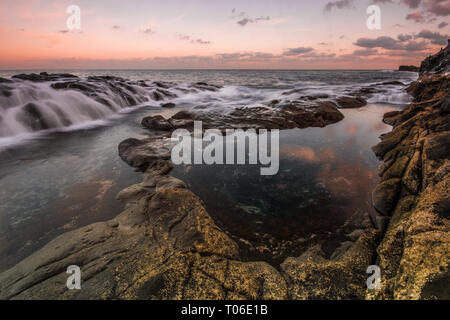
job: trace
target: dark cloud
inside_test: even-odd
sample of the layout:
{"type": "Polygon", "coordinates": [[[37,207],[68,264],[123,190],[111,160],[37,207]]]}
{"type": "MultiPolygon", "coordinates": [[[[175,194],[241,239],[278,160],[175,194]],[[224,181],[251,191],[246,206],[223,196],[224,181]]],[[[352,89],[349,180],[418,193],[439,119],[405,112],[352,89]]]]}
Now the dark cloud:
{"type": "Polygon", "coordinates": [[[266,21],[270,20],[270,17],[268,16],[266,17],[260,17],[252,19],[253,18],[244,18],[238,21],[237,20],[237,24],[241,25],[242,27],[250,23],[256,23],[260,21],[266,21]]]}
{"type": "Polygon", "coordinates": [[[446,0],[429,0],[425,2],[428,8],[427,10],[428,12],[437,16],[446,16],[450,15],[450,1],[446,0]]]}
{"type": "Polygon", "coordinates": [[[116,25],[115,25],[111,28],[116,29],[120,29],[120,26],[116,25]]]}
{"type": "Polygon", "coordinates": [[[438,26],[439,29],[446,28],[444,27],[448,26],[448,23],[444,22],[441,22],[438,26]]]}
{"type": "Polygon", "coordinates": [[[422,30],[414,37],[429,40],[432,44],[439,45],[446,45],[449,38],[449,35],[440,34],[439,32],[432,32],[428,30],[422,30]]]}
{"type": "Polygon", "coordinates": [[[311,47],[298,47],[296,48],[290,48],[284,51],[283,54],[285,56],[295,56],[307,54],[315,50],[311,47]]]}
{"type": "Polygon", "coordinates": [[[402,3],[408,6],[409,8],[414,9],[418,8],[420,6],[421,2],[421,0],[401,0],[401,4],[402,3]]]}
{"type": "Polygon", "coordinates": [[[403,34],[399,34],[397,37],[399,41],[403,42],[411,40],[414,37],[411,35],[403,34]]]}
{"type": "Polygon", "coordinates": [[[382,4],[389,3],[393,3],[393,0],[372,0],[372,4],[382,4]]]}
{"type": "Polygon", "coordinates": [[[400,45],[398,40],[392,38],[387,36],[382,36],[374,39],[368,38],[360,38],[353,44],[360,47],[369,48],[382,48],[390,50],[394,50],[401,49],[401,45],[400,45]]]}
{"type": "Polygon", "coordinates": [[[383,36],[372,39],[370,38],[359,38],[354,44],[354,45],[365,48],[380,48],[388,50],[418,51],[421,51],[427,49],[427,43],[423,41],[411,41],[413,40],[408,41],[409,36],[401,35],[401,40],[392,38],[387,36],[383,36]]]}
{"type": "Polygon", "coordinates": [[[417,23],[423,22],[425,21],[425,17],[418,11],[411,13],[406,16],[406,20],[412,20],[416,22],[417,23]]]}
{"type": "Polygon", "coordinates": [[[334,1],[328,2],[325,6],[324,11],[327,12],[331,11],[333,8],[340,9],[351,9],[354,2],[354,0],[337,0],[339,1],[334,1]]]}
{"type": "Polygon", "coordinates": [[[369,56],[374,55],[378,53],[378,50],[374,49],[373,49],[367,48],[369,49],[355,50],[352,55],[355,56],[369,56]]]}

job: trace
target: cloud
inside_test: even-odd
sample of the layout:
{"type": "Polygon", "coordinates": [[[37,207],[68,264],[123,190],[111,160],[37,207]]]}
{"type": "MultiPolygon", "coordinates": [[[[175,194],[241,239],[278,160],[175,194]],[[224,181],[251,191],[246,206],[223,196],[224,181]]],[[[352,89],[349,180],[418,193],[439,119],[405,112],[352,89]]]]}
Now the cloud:
{"type": "Polygon", "coordinates": [[[435,21],[437,17],[441,16],[444,17],[450,15],[450,0],[423,0],[425,1],[417,0],[401,0],[400,3],[405,5],[412,9],[419,9],[414,12],[407,15],[406,18],[408,20],[412,20],[416,22],[425,22],[425,21],[429,23],[435,21]]]}
{"type": "Polygon", "coordinates": [[[142,31],[142,32],[146,34],[151,34],[155,32],[150,28],[147,28],[142,31]]]}
{"type": "Polygon", "coordinates": [[[382,4],[389,3],[393,3],[393,0],[372,0],[372,4],[382,4]]]}
{"type": "Polygon", "coordinates": [[[403,42],[411,40],[414,37],[411,35],[403,34],[399,34],[397,37],[399,41],[403,42]]]}
{"type": "Polygon", "coordinates": [[[369,48],[383,48],[388,50],[392,50],[401,49],[401,47],[399,43],[399,41],[387,36],[381,36],[374,39],[368,38],[360,38],[353,44],[360,47],[369,48]]]}
{"type": "Polygon", "coordinates": [[[352,55],[355,56],[368,56],[375,55],[379,52],[377,51],[379,50],[373,49],[367,48],[369,49],[355,50],[352,55]]]}
{"type": "Polygon", "coordinates": [[[254,19],[250,18],[244,18],[238,21],[237,20],[237,25],[238,24],[243,27],[250,23],[256,23],[260,21],[269,21],[270,19],[270,17],[268,16],[266,17],[259,17],[254,19]]]}
{"type": "Polygon", "coordinates": [[[428,8],[427,10],[428,12],[437,16],[446,16],[450,15],[450,1],[442,0],[429,0],[425,2],[428,8]]]}
{"type": "Polygon", "coordinates": [[[402,3],[408,6],[409,8],[414,9],[418,8],[420,6],[421,2],[421,0],[401,0],[401,4],[402,3]]]}
{"type": "Polygon", "coordinates": [[[428,40],[433,44],[438,45],[446,45],[449,38],[449,35],[443,34],[438,33],[440,32],[432,32],[428,30],[422,30],[414,37],[416,38],[420,38],[428,40]]]}
{"type": "Polygon", "coordinates": [[[334,1],[328,2],[325,6],[324,11],[326,12],[330,12],[333,8],[340,9],[350,9],[352,6],[354,2],[354,0],[337,0],[339,1],[334,1]]]}
{"type": "Polygon", "coordinates": [[[406,20],[412,20],[416,22],[417,23],[423,22],[425,21],[425,17],[418,11],[411,13],[406,16],[406,20]]]}
{"type": "Polygon", "coordinates": [[[116,25],[115,25],[111,28],[116,29],[120,29],[120,26],[116,25]]]}
{"type": "Polygon", "coordinates": [[[380,48],[388,50],[418,51],[421,51],[427,49],[427,43],[423,41],[411,41],[413,40],[408,41],[408,39],[412,39],[409,36],[399,35],[400,39],[395,39],[387,36],[383,36],[372,39],[370,38],[359,38],[354,44],[354,45],[365,48],[380,48]]]}
{"type": "Polygon", "coordinates": [[[188,41],[193,44],[196,44],[207,45],[211,44],[211,41],[205,40],[198,38],[197,39],[190,37],[192,36],[181,34],[179,34],[177,35],[180,40],[188,41]]]}
{"type": "Polygon", "coordinates": [[[444,27],[448,26],[448,23],[444,22],[441,22],[438,26],[439,29],[446,28],[444,27]]]}
{"type": "Polygon", "coordinates": [[[313,51],[315,50],[311,47],[299,47],[295,48],[292,48],[286,49],[283,53],[284,56],[296,56],[305,54],[313,51]]]}

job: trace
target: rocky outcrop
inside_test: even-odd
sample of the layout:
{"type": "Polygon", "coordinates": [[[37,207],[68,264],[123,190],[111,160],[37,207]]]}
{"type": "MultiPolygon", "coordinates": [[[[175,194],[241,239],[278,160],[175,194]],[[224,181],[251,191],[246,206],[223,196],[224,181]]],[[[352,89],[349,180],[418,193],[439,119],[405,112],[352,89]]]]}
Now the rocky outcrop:
{"type": "Polygon", "coordinates": [[[341,97],[337,99],[337,102],[341,108],[359,108],[364,106],[368,104],[367,103],[363,98],[359,97],[341,97]]]}
{"type": "Polygon", "coordinates": [[[427,74],[434,73],[438,74],[441,73],[450,72],[450,40],[449,38],[447,47],[442,49],[436,54],[428,57],[421,63],[420,70],[420,74],[427,74]]]}
{"type": "MultiPolygon", "coordinates": [[[[373,260],[379,233],[371,225],[364,213],[356,213],[338,230],[349,238],[330,256],[325,255],[320,246],[312,247],[299,257],[288,258],[277,268],[265,262],[257,261],[244,262],[239,255],[238,245],[227,233],[216,225],[204,208],[201,200],[190,191],[183,182],[169,175],[171,168],[169,131],[164,131],[152,131],[152,135],[143,140],[128,139],[119,144],[119,153],[123,160],[136,169],[143,172],[143,182],[123,190],[117,197],[126,203],[126,210],[113,220],[94,224],[62,235],[14,267],[0,274],[0,299],[326,299],[335,298],[363,299],[365,294],[366,267],[373,260]],[[77,264],[82,270],[82,290],[66,290],[66,267],[77,264]]],[[[342,117],[334,105],[321,105],[312,111],[287,104],[281,113],[314,115],[319,126],[342,117]]],[[[256,115],[256,121],[249,117],[245,126],[256,126],[269,123],[261,117],[268,110],[264,109],[250,110],[236,110],[244,115],[256,115]]],[[[176,126],[171,121],[192,120],[190,112],[182,112],[168,120],[160,117],[144,120],[148,125],[154,122],[170,123],[172,131],[176,126]]],[[[244,127],[244,120],[237,121],[227,126],[244,127]]],[[[282,123],[293,121],[297,127],[300,120],[277,119],[282,123]]],[[[229,121],[217,117],[209,122],[229,121]]]]}
{"type": "MultiPolygon", "coordinates": [[[[118,195],[119,199],[126,202],[126,210],[113,220],[94,224],[59,236],[43,248],[14,267],[0,275],[0,299],[7,299],[314,299],[337,298],[363,298],[365,293],[365,269],[372,259],[379,234],[368,225],[345,248],[333,255],[333,259],[327,259],[319,247],[312,248],[298,258],[288,258],[278,270],[265,262],[243,262],[240,258],[237,244],[215,224],[204,208],[201,201],[189,190],[183,182],[168,175],[173,165],[166,160],[168,147],[158,135],[145,141],[129,139],[120,144],[119,151],[123,159],[138,170],[143,171],[143,182],[125,189],[118,195]],[[71,265],[79,265],[82,272],[82,290],[66,290],[66,268],[71,265]]],[[[351,231],[350,222],[341,227],[343,232],[351,231]]]]}
{"type": "Polygon", "coordinates": [[[202,121],[202,125],[204,129],[216,129],[220,130],[233,129],[285,129],[315,127],[322,127],[342,120],[344,117],[333,102],[322,102],[305,104],[298,102],[291,102],[278,105],[276,108],[258,107],[247,108],[245,107],[235,109],[229,113],[180,111],[169,119],[166,119],[161,116],[150,116],[143,119],[142,125],[148,129],[164,131],[171,131],[182,128],[192,130],[194,125],[194,121],[202,121]]]}
{"type": "Polygon", "coordinates": [[[450,222],[449,217],[450,205],[450,118],[448,110],[450,87],[450,75],[426,75],[409,87],[408,91],[414,96],[415,102],[410,105],[404,111],[387,113],[384,118],[385,122],[394,126],[392,131],[382,136],[382,141],[372,149],[384,162],[380,170],[381,182],[373,191],[373,205],[388,224],[386,232],[377,250],[378,256],[378,263],[382,270],[382,278],[381,291],[369,292],[367,297],[379,299],[450,299],[450,222]]]}
{"type": "Polygon", "coordinates": [[[400,66],[398,70],[400,71],[415,72],[419,72],[419,67],[411,65],[409,66],[403,65],[401,66],[400,66]]]}

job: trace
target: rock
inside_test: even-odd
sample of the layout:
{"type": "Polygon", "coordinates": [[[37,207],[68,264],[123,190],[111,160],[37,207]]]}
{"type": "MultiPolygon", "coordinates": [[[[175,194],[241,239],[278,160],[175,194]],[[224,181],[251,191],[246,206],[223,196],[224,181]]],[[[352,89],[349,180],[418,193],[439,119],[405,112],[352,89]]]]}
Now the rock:
{"type": "Polygon", "coordinates": [[[359,97],[353,98],[355,97],[341,97],[337,99],[337,102],[341,108],[359,108],[364,106],[367,105],[367,102],[363,99],[359,97]]]}
{"type": "Polygon", "coordinates": [[[333,261],[325,259],[323,252],[319,246],[315,246],[297,258],[288,258],[282,263],[280,267],[287,280],[288,285],[288,295],[290,299],[360,299],[364,298],[366,290],[364,285],[367,278],[366,272],[367,266],[371,264],[374,257],[374,249],[378,240],[379,235],[374,229],[369,229],[346,251],[333,261]]]}
{"type": "Polygon", "coordinates": [[[403,82],[399,81],[386,81],[388,82],[384,82],[376,85],[384,85],[382,86],[389,85],[402,86],[406,85],[403,82]]]}
{"type": "Polygon", "coordinates": [[[421,63],[420,70],[420,74],[439,73],[437,74],[448,72],[450,71],[450,40],[449,38],[447,47],[442,49],[436,54],[428,57],[421,63]]]}
{"type": "Polygon", "coordinates": [[[141,121],[142,126],[143,126],[149,129],[164,131],[169,131],[174,130],[174,129],[173,125],[162,116],[161,115],[157,115],[155,116],[150,116],[143,118],[142,123],[141,121]]]}
{"type": "Polygon", "coordinates": [[[280,105],[277,105],[277,109],[273,109],[265,107],[237,108],[227,114],[209,111],[203,112],[199,109],[197,112],[184,110],[180,111],[166,121],[171,124],[168,126],[165,119],[152,117],[144,119],[147,124],[142,124],[148,128],[169,131],[182,128],[192,130],[194,121],[202,121],[202,126],[204,130],[209,129],[218,129],[224,131],[227,129],[285,129],[315,127],[322,127],[340,121],[344,118],[343,114],[339,111],[334,103],[330,102],[321,102],[305,105],[299,102],[291,102],[280,105]]]}
{"type": "Polygon", "coordinates": [[[346,235],[347,238],[354,242],[358,240],[358,239],[364,232],[365,231],[361,229],[357,229],[346,235]]]}
{"type": "Polygon", "coordinates": [[[410,65],[411,66],[407,66],[403,65],[399,67],[399,71],[417,72],[419,72],[419,67],[410,65]]]}
{"type": "Polygon", "coordinates": [[[338,248],[334,251],[330,257],[330,260],[334,261],[337,260],[346,252],[353,246],[354,242],[350,241],[344,241],[346,242],[342,242],[338,248]]]}
{"type": "Polygon", "coordinates": [[[31,73],[33,74],[21,74],[12,76],[13,79],[18,79],[31,81],[36,82],[40,82],[53,81],[68,78],[79,78],[76,76],[71,74],[63,73],[53,74],[49,74],[45,72],[43,72],[39,74],[31,73]]]}
{"type": "Polygon", "coordinates": [[[144,140],[130,139],[125,140],[119,144],[119,154],[122,159],[131,166],[143,172],[154,162],[158,160],[166,160],[170,159],[171,154],[170,149],[162,140],[157,140],[153,137],[144,140]]]}
{"type": "Polygon", "coordinates": [[[420,78],[407,89],[416,100],[402,111],[385,115],[385,122],[392,124],[395,128],[388,134],[383,136],[381,142],[373,149],[385,162],[383,175],[383,181],[374,189],[373,202],[377,210],[387,217],[376,216],[375,222],[380,230],[385,230],[383,238],[377,249],[382,276],[381,290],[375,290],[367,293],[366,299],[444,299],[448,296],[448,289],[450,258],[450,224],[448,212],[450,212],[449,192],[450,188],[450,124],[445,110],[449,95],[449,75],[438,75],[448,68],[448,47],[436,55],[426,59],[422,64],[420,78]]]}
{"type": "Polygon", "coordinates": [[[177,106],[173,103],[165,103],[160,105],[162,106],[160,107],[165,108],[174,108],[177,106]]]}
{"type": "Polygon", "coordinates": [[[372,194],[372,201],[373,205],[378,212],[385,216],[391,216],[392,212],[395,207],[396,202],[398,199],[398,195],[400,191],[400,184],[401,180],[397,178],[396,179],[392,179],[384,181],[378,185],[375,189],[372,194]]]}

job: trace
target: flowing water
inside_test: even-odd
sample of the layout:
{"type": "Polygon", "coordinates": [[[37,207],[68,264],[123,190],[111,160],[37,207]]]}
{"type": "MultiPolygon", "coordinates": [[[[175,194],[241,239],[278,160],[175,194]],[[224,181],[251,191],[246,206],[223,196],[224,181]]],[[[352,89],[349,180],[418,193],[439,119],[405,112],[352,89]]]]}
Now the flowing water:
{"type": "MultiPolygon", "coordinates": [[[[326,238],[356,210],[371,211],[370,194],[377,181],[378,161],[370,149],[378,140],[379,135],[391,129],[380,120],[385,112],[401,108],[411,99],[395,81],[406,83],[415,80],[416,74],[384,71],[193,71],[65,71],[82,77],[82,82],[95,86],[95,95],[88,95],[76,90],[55,90],[51,85],[62,81],[38,82],[17,80],[0,84],[0,149],[0,271],[9,268],[61,233],[90,223],[111,219],[124,209],[114,197],[120,190],[140,181],[140,176],[120,160],[117,153],[117,144],[129,137],[144,138],[146,131],[138,125],[143,117],[150,114],[162,114],[167,117],[181,109],[198,108],[228,111],[235,107],[267,105],[273,99],[293,100],[301,96],[327,95],[327,100],[361,91],[367,93],[368,106],[354,110],[343,110],[345,117],[343,121],[325,128],[298,129],[282,131],[280,135],[280,172],[275,176],[261,177],[257,166],[176,166],[172,174],[182,179],[203,200],[208,211],[218,225],[243,245],[242,249],[248,259],[274,259],[278,261],[288,254],[298,255],[316,237],[332,250],[341,239],[326,238]],[[126,82],[113,82],[114,86],[102,82],[88,81],[86,77],[104,74],[126,78],[126,82]],[[160,107],[163,102],[174,102],[177,108],[168,110],[160,107]],[[368,92],[369,88],[377,88],[376,92],[368,92]],[[217,86],[209,87],[202,82],[217,86]]],[[[25,71],[0,72],[0,77],[6,78],[25,71]]]]}

